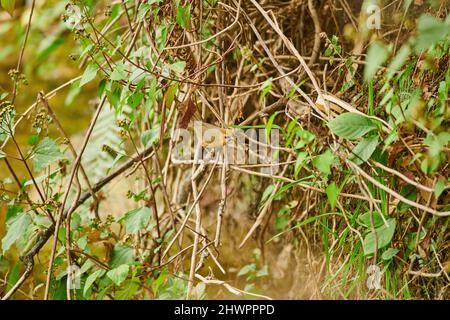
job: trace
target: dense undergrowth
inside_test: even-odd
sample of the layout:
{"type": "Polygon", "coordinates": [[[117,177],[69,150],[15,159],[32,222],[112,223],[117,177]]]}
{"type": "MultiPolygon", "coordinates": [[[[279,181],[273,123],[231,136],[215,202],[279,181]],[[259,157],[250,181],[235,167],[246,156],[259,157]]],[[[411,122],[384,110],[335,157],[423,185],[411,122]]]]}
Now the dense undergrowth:
{"type": "Polygon", "coordinates": [[[248,0],[202,1],[173,0],[79,1],[30,1],[27,6],[18,1],[2,0],[0,19],[0,57],[4,60],[0,94],[1,190],[2,252],[0,256],[0,293],[3,298],[98,299],[269,298],[448,299],[450,290],[449,169],[450,8],[447,1],[248,0]],[[227,151],[236,128],[261,133],[264,142],[247,139],[243,147],[250,158],[252,142],[270,155],[257,155],[258,163],[222,163],[208,153],[202,161],[174,161],[180,129],[195,133],[194,119],[220,133],[213,141],[192,144],[192,154],[201,150],[227,151]],[[78,121],[82,113],[89,115],[90,124],[78,121]]]}

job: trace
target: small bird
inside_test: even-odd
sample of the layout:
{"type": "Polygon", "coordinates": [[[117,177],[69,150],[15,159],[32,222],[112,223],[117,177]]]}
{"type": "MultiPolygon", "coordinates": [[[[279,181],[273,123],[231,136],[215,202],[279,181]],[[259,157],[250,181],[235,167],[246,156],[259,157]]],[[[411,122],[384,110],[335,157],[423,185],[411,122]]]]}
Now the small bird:
{"type": "Polygon", "coordinates": [[[178,109],[179,111],[177,121],[177,128],[185,129],[192,128],[201,139],[202,146],[206,148],[215,148],[224,146],[227,142],[227,140],[230,136],[230,132],[226,128],[222,128],[215,125],[204,122],[201,118],[195,104],[189,96],[185,101],[178,104],[178,109]]]}

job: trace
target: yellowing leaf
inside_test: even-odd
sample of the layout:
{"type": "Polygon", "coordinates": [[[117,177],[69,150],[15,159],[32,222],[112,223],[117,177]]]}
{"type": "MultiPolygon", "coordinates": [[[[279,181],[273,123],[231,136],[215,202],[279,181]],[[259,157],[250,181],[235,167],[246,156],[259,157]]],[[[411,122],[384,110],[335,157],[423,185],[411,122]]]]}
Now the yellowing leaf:
{"type": "Polygon", "coordinates": [[[12,17],[13,15],[15,4],[15,0],[1,0],[1,5],[12,17]]]}

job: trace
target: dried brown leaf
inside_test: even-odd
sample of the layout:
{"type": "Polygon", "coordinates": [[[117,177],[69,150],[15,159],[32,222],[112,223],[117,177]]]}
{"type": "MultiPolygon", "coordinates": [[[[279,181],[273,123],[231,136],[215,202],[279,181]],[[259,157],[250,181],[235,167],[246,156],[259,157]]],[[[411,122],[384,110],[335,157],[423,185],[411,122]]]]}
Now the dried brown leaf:
{"type": "Polygon", "coordinates": [[[178,113],[177,128],[179,128],[186,129],[188,126],[190,121],[194,114],[196,110],[196,107],[191,98],[189,97],[187,100],[179,104],[178,107],[179,115],[178,113]]]}

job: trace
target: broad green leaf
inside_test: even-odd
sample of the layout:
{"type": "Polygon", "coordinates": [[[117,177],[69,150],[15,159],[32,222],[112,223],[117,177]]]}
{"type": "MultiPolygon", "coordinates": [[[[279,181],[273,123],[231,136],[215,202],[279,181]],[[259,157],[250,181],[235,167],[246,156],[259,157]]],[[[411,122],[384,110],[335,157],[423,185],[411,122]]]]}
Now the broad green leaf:
{"type": "Polygon", "coordinates": [[[138,280],[134,278],[128,281],[126,281],[121,290],[118,290],[115,296],[115,300],[128,300],[132,299],[135,294],[139,289],[141,286],[138,280]]]}
{"type": "Polygon", "coordinates": [[[1,0],[1,5],[12,17],[13,15],[15,4],[15,0],[1,0]]]}
{"type": "Polygon", "coordinates": [[[364,255],[369,255],[375,253],[375,248],[380,249],[390,244],[395,232],[396,220],[392,218],[387,220],[388,226],[384,225],[375,229],[376,235],[378,242],[375,241],[375,235],[373,231],[367,234],[364,240],[363,247],[364,251],[364,255]]]}
{"type": "Polygon", "coordinates": [[[119,219],[119,221],[125,228],[126,233],[131,234],[137,233],[140,230],[144,229],[148,224],[150,220],[151,214],[151,209],[147,207],[143,207],[136,209],[129,212],[119,219]]]}
{"type": "Polygon", "coordinates": [[[141,140],[141,141],[145,148],[147,148],[154,144],[159,138],[160,132],[160,126],[158,125],[159,126],[155,126],[151,129],[147,130],[146,131],[142,133],[141,140]]]}
{"type": "Polygon", "coordinates": [[[117,243],[114,247],[111,260],[109,265],[113,268],[117,267],[123,264],[130,264],[134,262],[133,250],[134,249],[130,247],[120,243],[117,243]]]}
{"type": "MultiPolygon", "coordinates": [[[[358,216],[357,221],[359,224],[367,228],[371,228],[370,213],[371,212],[367,212],[363,214],[358,216]]],[[[371,214],[373,215],[374,225],[375,228],[382,226],[384,223],[384,222],[381,216],[378,212],[375,211],[371,214]]]]}
{"type": "Polygon", "coordinates": [[[9,205],[6,212],[6,223],[9,224],[10,220],[11,219],[15,217],[24,210],[19,206],[13,205],[9,205]]]}
{"type": "Polygon", "coordinates": [[[98,66],[94,63],[90,63],[86,68],[81,79],[80,80],[79,87],[81,87],[87,83],[91,81],[96,77],[98,70],[98,66]]]}
{"type": "Polygon", "coordinates": [[[127,73],[123,64],[124,63],[117,63],[114,67],[114,69],[112,73],[110,75],[110,79],[114,81],[118,81],[123,80],[127,78],[127,73]]]}
{"type": "Polygon", "coordinates": [[[302,148],[306,145],[312,142],[316,137],[314,134],[307,130],[301,129],[300,129],[296,131],[296,135],[300,137],[300,141],[295,145],[294,149],[297,150],[302,148]]]}
{"type": "Polygon", "coordinates": [[[386,61],[389,56],[389,50],[382,42],[377,41],[372,44],[368,50],[367,55],[366,63],[364,71],[364,80],[368,81],[372,80],[381,65],[386,61]]]}
{"type": "Polygon", "coordinates": [[[336,201],[339,195],[340,191],[335,182],[332,182],[326,189],[326,193],[330,204],[332,209],[334,209],[336,204],[336,201]]]}
{"type": "Polygon", "coordinates": [[[83,294],[85,298],[89,298],[86,295],[89,289],[92,285],[97,279],[102,277],[106,272],[105,270],[101,269],[98,270],[90,274],[87,278],[84,285],[83,294]]]}
{"type": "Polygon", "coordinates": [[[84,274],[86,272],[91,268],[96,265],[95,264],[91,259],[90,261],[89,259],[81,266],[80,270],[80,274],[84,274]]]}
{"type": "Polygon", "coordinates": [[[189,4],[185,6],[178,6],[177,11],[176,18],[176,22],[184,29],[190,30],[190,23],[191,19],[190,12],[191,8],[191,4],[189,4]]]}
{"type": "Polygon", "coordinates": [[[111,279],[116,285],[120,285],[127,277],[129,272],[129,265],[125,264],[123,264],[118,267],[107,272],[107,277],[111,279]]]}
{"type": "Polygon", "coordinates": [[[340,115],[331,121],[330,121],[328,125],[332,132],[338,136],[346,139],[353,140],[357,139],[361,137],[367,133],[377,128],[373,121],[361,114],[348,112],[340,115]]]}
{"type": "Polygon", "coordinates": [[[64,156],[59,149],[59,147],[55,141],[50,138],[46,137],[39,144],[35,149],[33,155],[33,164],[34,168],[37,172],[41,171],[51,164],[59,160],[64,159],[64,156]]]}
{"type": "Polygon", "coordinates": [[[398,249],[390,248],[387,249],[387,250],[383,252],[382,256],[382,260],[387,261],[391,260],[399,251],[398,249]]]}
{"type": "Polygon", "coordinates": [[[31,215],[27,212],[28,213],[19,214],[7,222],[7,226],[8,224],[7,232],[5,236],[2,240],[2,249],[5,253],[15,242],[23,237],[28,228],[32,221],[31,215]]]}
{"type": "Polygon", "coordinates": [[[127,103],[129,104],[131,108],[136,109],[142,101],[144,97],[144,93],[140,91],[135,91],[135,93],[134,93],[127,98],[127,103]]]}
{"type": "Polygon", "coordinates": [[[312,164],[323,174],[327,175],[331,174],[331,164],[332,166],[334,160],[334,156],[330,149],[326,151],[326,152],[318,156],[313,159],[312,164]]]}
{"type": "Polygon", "coordinates": [[[372,155],[378,145],[378,136],[372,136],[363,140],[352,150],[352,154],[349,156],[349,160],[353,161],[354,163],[359,165],[368,160],[372,155]]]}

